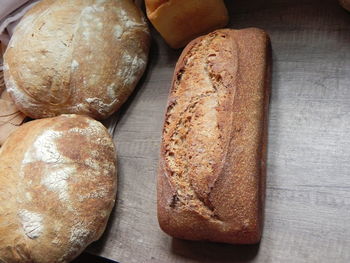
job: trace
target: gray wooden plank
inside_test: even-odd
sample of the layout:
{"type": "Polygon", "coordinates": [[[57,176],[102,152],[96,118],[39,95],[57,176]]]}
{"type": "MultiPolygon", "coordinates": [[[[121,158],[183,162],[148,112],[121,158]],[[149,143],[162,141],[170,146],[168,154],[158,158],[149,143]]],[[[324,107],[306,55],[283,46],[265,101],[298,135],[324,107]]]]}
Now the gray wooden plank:
{"type": "Polygon", "coordinates": [[[185,241],[170,238],[159,229],[156,216],[156,176],[162,121],[174,66],[180,52],[169,49],[155,31],[148,70],[137,90],[122,110],[115,135],[119,158],[119,173],[118,202],[103,238],[88,249],[94,253],[122,262],[322,262],[350,262],[350,113],[350,14],[341,9],[335,0],[263,0],[237,1],[227,1],[231,16],[230,27],[239,28],[255,26],[265,29],[271,35],[274,62],[269,127],[268,172],[264,235],[260,246],[237,246],[185,241]]]}

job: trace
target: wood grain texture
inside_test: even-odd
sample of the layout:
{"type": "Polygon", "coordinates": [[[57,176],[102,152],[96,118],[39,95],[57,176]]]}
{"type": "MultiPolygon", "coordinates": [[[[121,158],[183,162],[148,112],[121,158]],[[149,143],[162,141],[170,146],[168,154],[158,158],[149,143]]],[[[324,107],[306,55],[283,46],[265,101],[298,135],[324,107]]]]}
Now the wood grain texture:
{"type": "Polygon", "coordinates": [[[152,47],[149,68],[141,84],[121,113],[115,136],[119,157],[119,190],[118,203],[104,238],[90,247],[89,251],[124,263],[135,262],[342,262],[350,262],[350,114],[350,14],[341,8],[335,0],[236,0],[227,2],[231,18],[230,28],[261,27],[271,35],[274,63],[269,129],[268,166],[265,224],[262,242],[259,246],[236,246],[175,240],[160,231],[156,216],[156,179],[161,131],[164,111],[174,68],[179,52],[167,47],[156,32],[152,32],[155,37],[152,47]]]}

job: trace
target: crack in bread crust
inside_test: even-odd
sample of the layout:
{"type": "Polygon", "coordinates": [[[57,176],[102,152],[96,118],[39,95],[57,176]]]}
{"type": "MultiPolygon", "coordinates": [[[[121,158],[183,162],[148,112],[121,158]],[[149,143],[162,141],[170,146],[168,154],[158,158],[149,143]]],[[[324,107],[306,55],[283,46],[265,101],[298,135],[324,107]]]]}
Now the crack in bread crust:
{"type": "Polygon", "coordinates": [[[235,68],[229,70],[223,67],[214,66],[222,59],[224,54],[235,63],[232,47],[228,46],[222,53],[218,48],[219,39],[228,37],[224,34],[212,34],[192,47],[184,59],[184,65],[178,70],[173,83],[172,94],[166,117],[163,137],[165,168],[169,180],[175,191],[169,206],[173,209],[188,209],[196,212],[200,215],[211,220],[221,221],[219,217],[215,212],[215,208],[210,201],[210,193],[223,168],[229,143],[232,123],[232,111],[235,89],[233,85],[235,76],[235,68]],[[202,72],[194,78],[193,72],[202,72]],[[230,81],[224,82],[223,78],[230,81]],[[191,128],[196,127],[196,132],[191,128]]]}

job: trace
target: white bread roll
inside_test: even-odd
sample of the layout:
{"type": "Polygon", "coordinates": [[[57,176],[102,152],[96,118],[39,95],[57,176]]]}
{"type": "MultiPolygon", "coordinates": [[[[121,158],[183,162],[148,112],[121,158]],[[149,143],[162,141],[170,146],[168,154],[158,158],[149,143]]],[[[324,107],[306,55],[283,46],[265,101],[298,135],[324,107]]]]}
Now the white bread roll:
{"type": "Polygon", "coordinates": [[[144,17],[138,7],[130,0],[44,0],[32,8],[23,18],[16,28],[4,57],[4,72],[7,89],[22,112],[33,118],[53,117],[65,113],[71,113],[87,115],[97,119],[103,119],[109,116],[123,104],[135,87],[146,67],[150,38],[148,27],[144,17]]]}
{"type": "Polygon", "coordinates": [[[110,213],[114,204],[116,195],[116,154],[112,140],[104,126],[100,123],[90,118],[77,115],[63,115],[58,117],[33,121],[25,124],[11,135],[0,150],[0,262],[13,263],[60,263],[69,262],[84,250],[87,245],[99,238],[104,230],[110,213]]]}

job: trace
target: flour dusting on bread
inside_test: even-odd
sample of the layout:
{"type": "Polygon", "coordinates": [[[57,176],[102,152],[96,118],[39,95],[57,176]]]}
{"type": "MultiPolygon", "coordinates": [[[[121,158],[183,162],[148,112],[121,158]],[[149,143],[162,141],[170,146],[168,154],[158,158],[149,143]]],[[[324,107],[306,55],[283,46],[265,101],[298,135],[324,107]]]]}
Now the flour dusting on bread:
{"type": "Polygon", "coordinates": [[[76,174],[76,170],[73,164],[72,163],[69,167],[69,164],[59,164],[47,168],[42,178],[41,183],[45,186],[50,190],[56,192],[58,195],[60,200],[65,201],[69,201],[68,184],[68,179],[76,174]]]}
{"type": "Polygon", "coordinates": [[[62,115],[58,117],[42,119],[28,122],[16,130],[0,150],[0,177],[4,178],[2,187],[13,194],[2,195],[0,199],[0,209],[7,213],[0,213],[0,222],[9,222],[8,226],[0,227],[0,237],[9,233],[6,237],[0,239],[0,259],[4,255],[9,258],[13,257],[13,250],[27,262],[48,263],[56,262],[65,263],[70,262],[75,257],[89,244],[99,238],[102,234],[115,201],[116,187],[116,155],[113,142],[106,128],[99,122],[87,117],[79,115],[62,115]],[[5,232],[1,232],[4,228],[8,228],[5,232]]]}
{"type": "Polygon", "coordinates": [[[27,210],[20,210],[18,214],[19,217],[24,231],[27,237],[31,239],[34,239],[39,238],[42,233],[43,229],[43,222],[42,224],[43,219],[41,215],[37,213],[31,212],[27,210]]]}
{"type": "Polygon", "coordinates": [[[37,137],[31,148],[25,153],[24,158],[22,163],[25,165],[31,163],[41,161],[41,162],[58,164],[59,163],[63,163],[66,161],[62,155],[61,155],[56,146],[56,139],[61,137],[63,133],[49,129],[44,131],[41,135],[37,137]]]}
{"type": "Polygon", "coordinates": [[[7,66],[4,72],[8,90],[18,106],[26,115],[36,119],[70,113],[87,115],[97,119],[104,119],[120,108],[135,87],[146,67],[150,40],[148,27],[141,12],[132,1],[127,0],[111,1],[81,1],[64,0],[60,1],[45,1],[38,4],[26,15],[16,28],[10,47],[3,58],[7,66]],[[125,60],[124,53],[130,54],[131,59],[125,60]],[[117,74],[120,70],[127,74],[117,74]]]}

